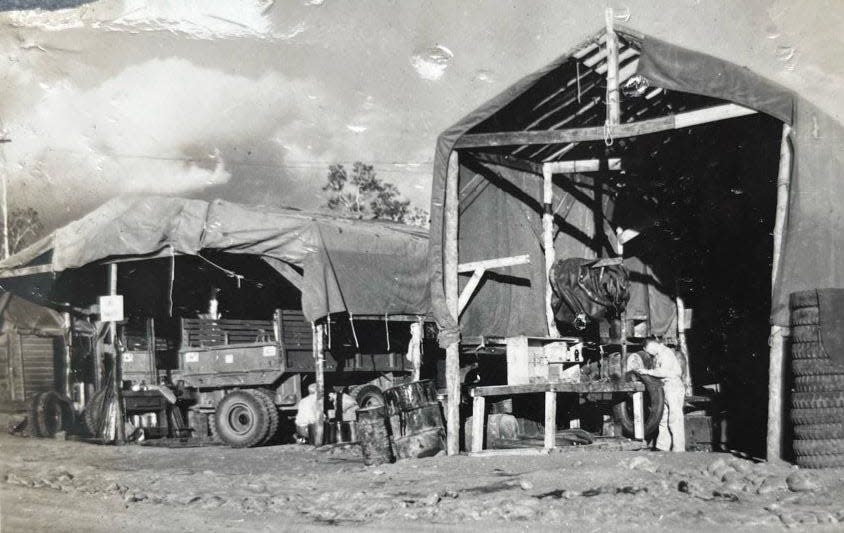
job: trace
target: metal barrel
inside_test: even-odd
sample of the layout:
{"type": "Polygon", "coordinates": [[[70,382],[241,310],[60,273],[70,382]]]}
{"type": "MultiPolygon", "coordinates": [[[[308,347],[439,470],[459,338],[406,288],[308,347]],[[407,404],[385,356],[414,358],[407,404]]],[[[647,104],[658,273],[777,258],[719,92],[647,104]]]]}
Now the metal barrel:
{"type": "Polygon", "coordinates": [[[386,390],[385,397],[393,431],[396,456],[403,459],[433,456],[445,448],[445,432],[441,409],[432,380],[422,380],[397,386],[386,390]]]}
{"type": "Polygon", "coordinates": [[[387,426],[386,411],[384,405],[374,407],[357,409],[357,437],[361,447],[364,463],[369,466],[384,463],[395,462],[391,444],[390,436],[387,426]]]}

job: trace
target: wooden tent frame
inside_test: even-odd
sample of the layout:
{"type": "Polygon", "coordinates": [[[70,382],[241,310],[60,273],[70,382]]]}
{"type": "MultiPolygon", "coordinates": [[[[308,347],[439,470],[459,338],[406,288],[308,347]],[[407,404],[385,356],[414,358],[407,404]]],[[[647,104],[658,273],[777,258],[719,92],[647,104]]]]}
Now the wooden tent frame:
{"type": "MultiPolygon", "coordinates": [[[[533,145],[604,141],[608,132],[614,138],[639,136],[645,134],[675,130],[755,114],[755,110],[731,103],[634,122],[620,124],[618,39],[614,29],[612,8],[605,11],[607,70],[606,119],[604,127],[595,127],[471,134],[465,134],[457,140],[449,157],[445,185],[443,258],[444,268],[444,289],[447,308],[456,322],[468,301],[459,294],[458,274],[461,270],[458,257],[459,179],[459,150],[512,145],[528,146],[533,145]]],[[[767,453],[769,460],[780,459],[782,455],[782,416],[784,336],[789,335],[788,328],[771,326],[767,453]]],[[[772,287],[776,285],[787,213],[791,169],[792,149],[788,141],[790,127],[784,123],[781,145],[774,233],[774,257],[772,273],[772,287]]],[[[458,340],[446,347],[447,423],[447,450],[449,455],[459,454],[461,388],[458,340]]],[[[546,255],[546,315],[550,337],[556,332],[550,310],[550,287],[547,272],[553,262],[553,217],[547,209],[553,202],[552,174],[566,171],[566,165],[580,173],[588,169],[577,166],[586,162],[555,162],[543,164],[543,232],[546,255]]]]}

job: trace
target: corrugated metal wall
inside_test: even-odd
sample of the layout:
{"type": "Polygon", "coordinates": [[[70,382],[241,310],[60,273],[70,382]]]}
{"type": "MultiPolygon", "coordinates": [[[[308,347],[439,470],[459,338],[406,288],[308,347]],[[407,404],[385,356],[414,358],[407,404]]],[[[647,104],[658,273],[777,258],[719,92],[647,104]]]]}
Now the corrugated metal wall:
{"type": "Polygon", "coordinates": [[[31,335],[20,335],[21,352],[23,356],[23,383],[25,399],[29,399],[34,393],[48,391],[56,389],[55,376],[58,369],[56,358],[56,341],[60,338],[54,337],[42,337],[31,335]]]}

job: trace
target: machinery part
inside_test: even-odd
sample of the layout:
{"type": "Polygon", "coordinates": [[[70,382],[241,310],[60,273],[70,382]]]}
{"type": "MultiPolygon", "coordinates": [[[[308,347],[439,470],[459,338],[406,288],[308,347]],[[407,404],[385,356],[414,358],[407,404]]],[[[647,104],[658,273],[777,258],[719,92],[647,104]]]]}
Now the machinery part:
{"type": "Polygon", "coordinates": [[[821,392],[844,391],[844,373],[839,374],[799,376],[794,379],[794,387],[796,392],[821,392]]]}
{"type": "Polygon", "coordinates": [[[818,293],[816,289],[811,290],[801,291],[791,293],[789,300],[791,309],[794,310],[807,307],[817,307],[819,304],[818,293]]]}
{"type": "Polygon", "coordinates": [[[796,439],[801,440],[815,440],[838,439],[844,439],[844,422],[839,423],[817,424],[798,425],[794,426],[794,434],[796,439]]]}
{"type": "Polygon", "coordinates": [[[839,423],[844,421],[844,408],[836,408],[814,409],[791,409],[791,416],[792,422],[797,425],[807,425],[833,423],[839,423]]]}
{"type": "Polygon", "coordinates": [[[793,327],[791,333],[791,338],[793,343],[819,343],[820,335],[820,325],[799,325],[793,327]]]}
{"type": "Polygon", "coordinates": [[[40,397],[43,393],[37,393],[32,396],[30,402],[28,416],[28,424],[30,436],[35,437],[41,437],[39,425],[38,421],[39,417],[38,412],[38,408],[40,397]]]}
{"type": "Polygon", "coordinates": [[[839,365],[827,360],[816,359],[812,360],[792,360],[792,369],[795,376],[839,375],[844,374],[844,365],[839,365]]]}
{"type": "Polygon", "coordinates": [[[844,392],[838,391],[831,391],[827,392],[800,392],[792,394],[792,407],[800,409],[816,409],[839,408],[844,408],[844,392]]]}
{"type": "Polygon", "coordinates": [[[792,311],[790,315],[791,323],[792,326],[803,325],[815,325],[819,324],[819,308],[814,306],[811,307],[799,308],[792,311]]]}
{"type": "Polygon", "coordinates": [[[844,453],[840,453],[835,455],[798,456],[796,458],[796,463],[799,467],[808,469],[833,468],[844,467],[844,453]]]}
{"type": "MultiPolygon", "coordinates": [[[[649,440],[656,435],[662,415],[664,407],[664,392],[660,379],[651,376],[643,375],[638,377],[644,384],[646,388],[645,394],[646,398],[644,407],[645,413],[645,421],[644,428],[646,440],[649,440]]],[[[632,403],[629,399],[613,406],[613,416],[621,425],[625,435],[634,436],[634,428],[632,403]]]]}
{"type": "Polygon", "coordinates": [[[64,397],[57,392],[53,391],[49,391],[38,395],[36,424],[39,436],[47,438],[51,438],[61,431],[68,429],[72,424],[73,413],[69,403],[64,397]]]}
{"type": "Polygon", "coordinates": [[[263,389],[248,389],[247,392],[251,394],[264,404],[268,417],[268,429],[266,437],[258,445],[263,445],[272,441],[277,435],[279,424],[279,412],[274,402],[272,393],[263,389]]]}
{"type": "Polygon", "coordinates": [[[825,439],[823,440],[797,440],[793,442],[793,448],[796,456],[813,456],[836,455],[844,454],[844,439],[825,439]]]}
{"type": "Polygon", "coordinates": [[[819,342],[812,342],[794,343],[791,348],[791,355],[793,359],[829,359],[828,354],[824,351],[819,342]]]}
{"type": "Polygon", "coordinates": [[[103,416],[104,414],[107,389],[103,389],[93,394],[84,409],[84,415],[85,427],[92,436],[97,437],[102,429],[104,420],[103,416]]]}
{"type": "Polygon", "coordinates": [[[216,406],[214,423],[216,427],[216,432],[221,441],[234,448],[253,447],[259,445],[266,437],[270,428],[269,413],[265,405],[254,395],[244,390],[234,390],[226,395],[216,406]]]}
{"type": "Polygon", "coordinates": [[[351,387],[349,388],[348,395],[355,400],[360,408],[368,408],[381,406],[385,406],[385,399],[382,390],[377,386],[373,384],[364,384],[351,387]]]}

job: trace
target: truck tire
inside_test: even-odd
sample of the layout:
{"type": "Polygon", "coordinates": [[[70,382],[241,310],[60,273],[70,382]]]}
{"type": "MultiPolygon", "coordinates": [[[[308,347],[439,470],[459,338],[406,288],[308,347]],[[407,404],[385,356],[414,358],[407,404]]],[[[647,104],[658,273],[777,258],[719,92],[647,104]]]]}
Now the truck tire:
{"type": "Polygon", "coordinates": [[[799,456],[797,456],[795,461],[798,466],[802,468],[812,469],[827,468],[837,468],[844,467],[844,452],[836,455],[799,456]]]}
{"type": "Polygon", "coordinates": [[[801,291],[791,293],[789,298],[790,304],[790,309],[795,310],[800,308],[813,307],[817,307],[819,304],[818,293],[816,289],[801,291]]]}
{"type": "Polygon", "coordinates": [[[822,348],[820,342],[808,342],[804,343],[796,343],[791,346],[791,355],[793,359],[829,359],[828,355],[822,348]]]}
{"type": "Polygon", "coordinates": [[[37,424],[39,436],[47,438],[53,438],[56,434],[69,428],[72,424],[72,418],[73,414],[69,404],[58,392],[50,391],[41,394],[38,398],[37,412],[37,424]]]}
{"type": "MultiPolygon", "coordinates": [[[[645,432],[645,439],[649,440],[656,435],[664,407],[664,395],[661,381],[657,378],[651,376],[643,375],[638,377],[644,384],[646,388],[646,397],[645,402],[646,417],[644,430],[645,432]]],[[[632,405],[631,407],[626,400],[613,406],[613,413],[614,419],[620,423],[624,434],[631,437],[634,436],[634,424],[632,412],[632,405]]]]}
{"type": "Polygon", "coordinates": [[[386,405],[382,390],[377,386],[373,384],[364,384],[351,387],[348,392],[349,396],[356,400],[360,408],[374,407],[386,405]]]}
{"type": "Polygon", "coordinates": [[[29,428],[29,433],[31,437],[41,437],[39,423],[38,407],[40,399],[40,396],[44,393],[37,393],[32,396],[30,400],[27,424],[29,428]]]}
{"type": "Polygon", "coordinates": [[[93,394],[84,409],[84,418],[85,426],[92,437],[99,437],[99,433],[103,425],[103,414],[106,389],[103,389],[93,394]]]}
{"type": "Polygon", "coordinates": [[[270,420],[267,408],[256,396],[244,390],[236,390],[227,394],[216,406],[214,420],[216,432],[221,441],[234,448],[254,447],[260,444],[268,434],[270,420]]]}
{"type": "Polygon", "coordinates": [[[820,338],[820,326],[815,324],[813,325],[800,325],[792,327],[791,336],[792,344],[809,343],[819,344],[820,338]]]}
{"type": "Polygon", "coordinates": [[[827,392],[797,392],[792,395],[792,407],[799,409],[816,409],[839,408],[844,408],[844,392],[838,391],[831,391],[827,392]]]}
{"type": "Polygon", "coordinates": [[[796,392],[821,392],[844,391],[844,373],[841,374],[799,376],[794,379],[794,388],[796,392]]]}
{"type": "Polygon", "coordinates": [[[797,440],[793,442],[793,448],[796,456],[815,456],[838,455],[844,454],[844,439],[826,439],[824,440],[797,440]]]}
{"type": "Polygon", "coordinates": [[[844,365],[840,365],[833,363],[828,359],[796,359],[792,361],[792,369],[795,376],[809,376],[832,375],[839,375],[844,374],[844,365]]]}
{"type": "Polygon", "coordinates": [[[263,445],[272,441],[276,436],[278,432],[279,422],[279,413],[274,401],[271,392],[261,389],[249,389],[248,392],[254,396],[264,404],[268,418],[268,429],[267,434],[263,440],[258,445],[263,445]]]}
{"type": "Polygon", "coordinates": [[[805,325],[815,325],[819,324],[819,307],[811,307],[799,308],[792,311],[790,316],[792,326],[805,325]]]}
{"type": "Polygon", "coordinates": [[[796,425],[811,425],[816,424],[839,423],[844,422],[844,408],[838,408],[816,409],[808,408],[810,409],[791,409],[791,416],[792,422],[796,425]]]}
{"type": "Polygon", "coordinates": [[[839,439],[844,439],[844,422],[840,423],[817,424],[799,425],[794,426],[794,434],[796,439],[801,440],[816,440],[839,439]]]}

